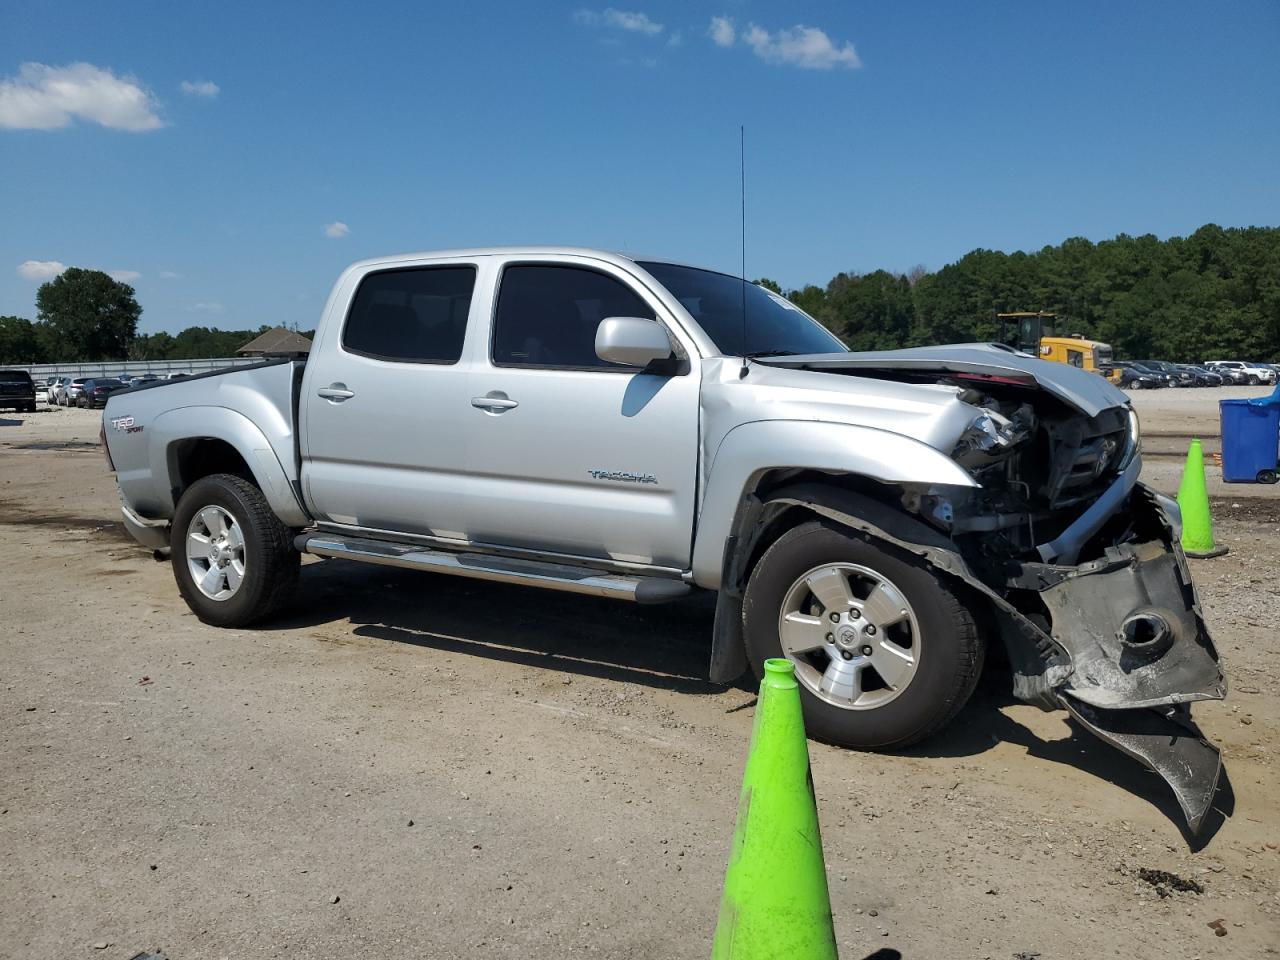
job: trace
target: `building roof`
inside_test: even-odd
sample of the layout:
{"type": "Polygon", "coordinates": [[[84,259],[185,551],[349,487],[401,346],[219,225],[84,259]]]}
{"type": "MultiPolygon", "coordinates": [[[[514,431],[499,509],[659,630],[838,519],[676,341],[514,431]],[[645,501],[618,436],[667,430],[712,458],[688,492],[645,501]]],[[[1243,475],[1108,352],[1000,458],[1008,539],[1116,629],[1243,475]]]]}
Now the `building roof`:
{"type": "Polygon", "coordinates": [[[311,347],[311,342],[307,337],[282,327],[276,327],[255,338],[237,350],[237,355],[270,355],[308,353],[311,347]]]}

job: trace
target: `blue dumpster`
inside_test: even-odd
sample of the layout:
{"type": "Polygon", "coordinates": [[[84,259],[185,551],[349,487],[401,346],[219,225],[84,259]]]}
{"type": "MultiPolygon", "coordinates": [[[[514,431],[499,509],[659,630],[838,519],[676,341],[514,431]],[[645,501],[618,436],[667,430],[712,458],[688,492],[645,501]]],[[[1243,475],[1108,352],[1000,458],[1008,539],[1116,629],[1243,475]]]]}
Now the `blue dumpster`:
{"type": "Polygon", "coordinates": [[[1221,400],[1220,404],[1223,474],[1224,481],[1242,483],[1276,483],[1280,442],[1280,385],[1269,397],[1246,400],[1221,400]]]}

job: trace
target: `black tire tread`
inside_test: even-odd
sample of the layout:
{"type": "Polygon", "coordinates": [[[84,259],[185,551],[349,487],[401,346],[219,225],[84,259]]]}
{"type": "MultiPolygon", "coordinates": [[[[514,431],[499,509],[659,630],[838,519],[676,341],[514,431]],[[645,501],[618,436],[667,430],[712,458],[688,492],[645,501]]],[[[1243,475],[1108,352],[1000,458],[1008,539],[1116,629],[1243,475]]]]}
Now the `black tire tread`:
{"type": "MultiPolygon", "coordinates": [[[[962,584],[938,572],[918,558],[877,541],[875,548],[906,565],[928,572],[934,581],[936,596],[931,598],[937,605],[943,619],[951,624],[952,633],[958,643],[960,658],[944,696],[945,708],[937,713],[929,723],[909,735],[873,744],[861,744],[857,748],[874,752],[899,750],[933,737],[950,723],[967,703],[978,683],[985,661],[985,639],[970,608],[962,584]]],[[[855,534],[849,529],[825,520],[816,520],[797,525],[777,539],[758,560],[754,571],[771,562],[772,557],[795,541],[821,530],[852,538],[855,534]]],[[[743,608],[744,634],[748,636],[747,619],[751,614],[751,591],[749,585],[743,608]]],[[[850,746],[834,738],[823,736],[820,731],[810,731],[813,738],[840,746],[850,746]]],[[[762,665],[748,648],[748,659],[754,672],[759,676],[762,665]]],[[[810,696],[802,685],[802,692],[810,696]]]]}
{"type": "Polygon", "coordinates": [[[253,553],[254,561],[245,574],[263,581],[266,588],[255,605],[242,615],[232,618],[207,616],[199,604],[208,599],[187,581],[185,550],[185,524],[175,523],[171,552],[175,577],[181,594],[195,614],[204,622],[219,626],[245,626],[266,619],[286,606],[295,594],[300,570],[300,554],[294,549],[292,532],[276,515],[257,486],[242,477],[231,474],[212,474],[195,482],[184,493],[175,516],[183,514],[185,502],[206,500],[208,487],[229,488],[239,505],[240,518],[246,537],[260,536],[263,541],[253,553]]]}

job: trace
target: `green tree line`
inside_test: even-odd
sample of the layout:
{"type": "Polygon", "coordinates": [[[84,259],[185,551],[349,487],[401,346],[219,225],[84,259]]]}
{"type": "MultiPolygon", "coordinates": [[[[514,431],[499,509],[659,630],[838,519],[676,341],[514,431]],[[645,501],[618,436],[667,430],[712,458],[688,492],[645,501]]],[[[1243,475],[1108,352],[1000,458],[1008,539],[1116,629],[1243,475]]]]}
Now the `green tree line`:
{"type": "Polygon", "coordinates": [[[142,312],[131,286],[115,280],[102,271],[71,268],[40,287],[36,298],[37,320],[13,316],[0,317],[0,364],[33,364],[37,363],[130,360],[199,359],[229,357],[257,336],[272,328],[268,325],[246,330],[222,330],[199,326],[188,327],[179,333],[137,334],[137,324],[142,312]]]}
{"type": "Polygon", "coordinates": [[[1152,358],[1184,362],[1222,358],[1280,362],[1280,228],[1224,228],[1209,224],[1187,237],[1120,236],[1096,244],[1079,237],[1030,253],[978,249],[931,274],[919,268],[906,275],[879,270],[868,274],[840,273],[824,287],[813,285],[784,293],[857,350],[888,349],[928,344],[999,339],[998,312],[1048,310],[1068,319],[1069,331],[1111,344],[1118,358],[1152,358]]]}
{"type": "MultiPolygon", "coordinates": [[[[1120,236],[1097,243],[1077,237],[1032,253],[976,250],[932,273],[919,266],[905,275],[882,270],[866,273],[840,273],[826,284],[786,291],[786,295],[843,339],[855,351],[999,338],[998,312],[1048,310],[1067,318],[1070,331],[1112,344],[1117,357],[1167,359],[1181,362],[1220,358],[1280,362],[1280,228],[1223,228],[1209,223],[1188,237],[1120,236]]],[[[71,268],[38,290],[36,321],[0,316],[0,363],[227,357],[268,327],[233,331],[191,326],[178,334],[136,334],[141,311],[132,288],[98,271],[71,268]]],[[[783,293],[776,283],[761,279],[761,283],[783,293]]]]}

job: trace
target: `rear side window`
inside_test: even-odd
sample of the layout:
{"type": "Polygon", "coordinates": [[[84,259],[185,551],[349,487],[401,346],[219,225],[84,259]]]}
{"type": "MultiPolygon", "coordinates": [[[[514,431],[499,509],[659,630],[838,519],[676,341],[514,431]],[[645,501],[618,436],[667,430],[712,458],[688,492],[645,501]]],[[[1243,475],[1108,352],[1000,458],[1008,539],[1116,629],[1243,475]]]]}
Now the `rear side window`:
{"type": "Polygon", "coordinates": [[[546,265],[514,265],[504,269],[495,316],[492,349],[494,365],[614,370],[634,373],[636,368],[600,360],[595,353],[596,330],[602,320],[611,317],[637,317],[656,320],[655,312],[626,284],[608,275],[586,268],[546,265]]]}
{"type": "Polygon", "coordinates": [[[358,289],[343,330],[342,345],[349,352],[389,361],[444,364],[455,364],[460,359],[476,274],[473,266],[449,266],[385,271],[367,275],[358,289]]]}

